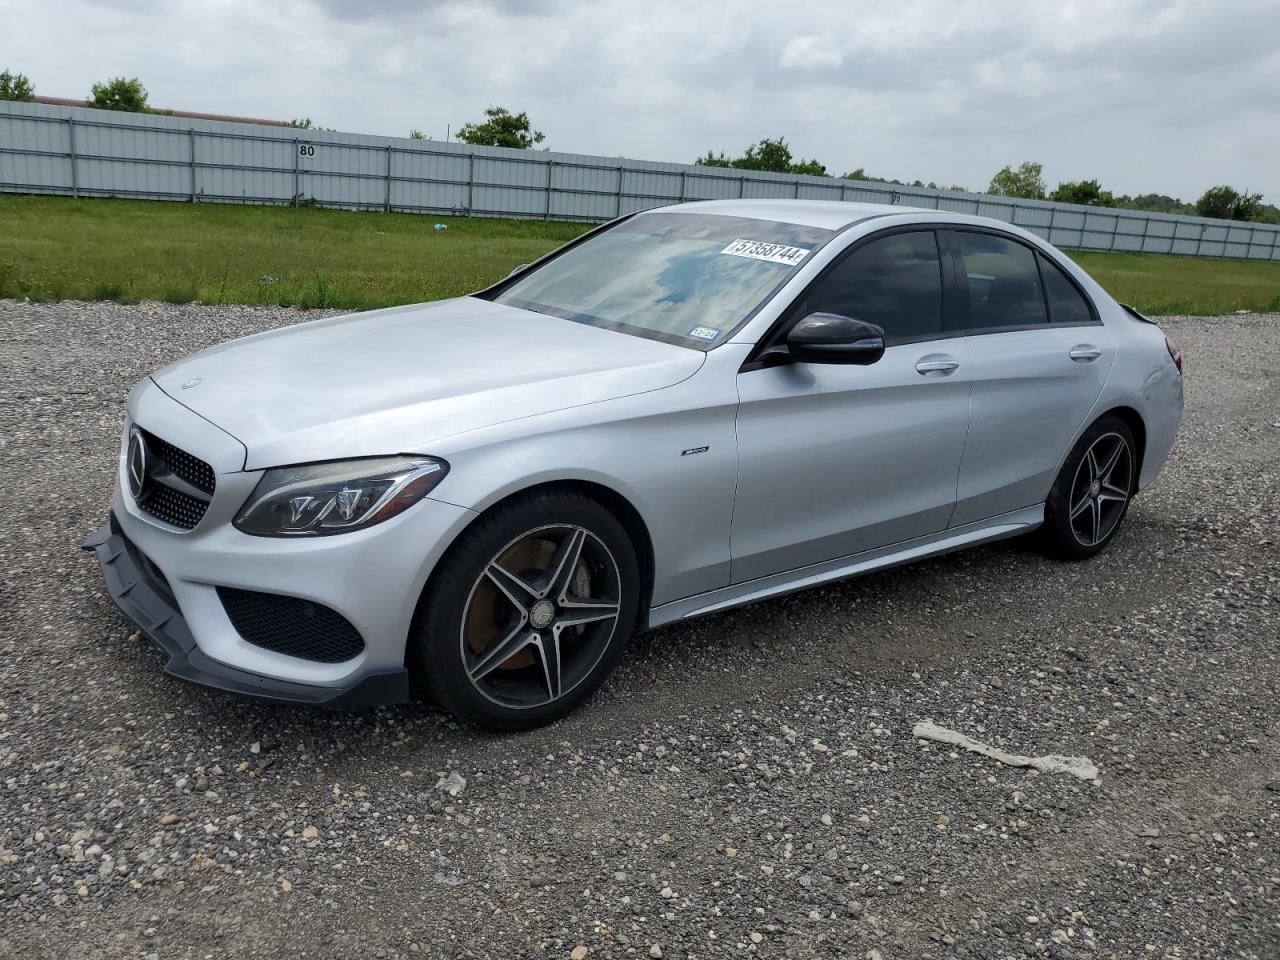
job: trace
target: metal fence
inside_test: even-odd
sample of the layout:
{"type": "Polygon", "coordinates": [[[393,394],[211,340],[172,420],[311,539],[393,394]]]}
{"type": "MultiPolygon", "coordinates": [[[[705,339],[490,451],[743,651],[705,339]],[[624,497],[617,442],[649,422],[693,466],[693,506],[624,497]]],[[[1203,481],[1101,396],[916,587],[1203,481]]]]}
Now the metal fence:
{"type": "Polygon", "coordinates": [[[1118,210],[870,182],[405,139],[22,103],[0,102],[0,191],[264,204],[301,204],[399,212],[556,219],[589,222],[675,202],[727,198],[801,198],[897,204],[976,214],[1017,224],[1062,247],[1087,250],[1148,252],[1280,261],[1280,226],[1118,210]]]}

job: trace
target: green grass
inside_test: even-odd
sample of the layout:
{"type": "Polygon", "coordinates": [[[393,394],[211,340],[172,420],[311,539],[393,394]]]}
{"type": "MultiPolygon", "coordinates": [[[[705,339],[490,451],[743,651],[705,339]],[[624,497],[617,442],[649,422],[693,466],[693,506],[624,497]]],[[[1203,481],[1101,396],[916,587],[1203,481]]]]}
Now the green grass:
{"type": "Polygon", "coordinates": [[[1071,252],[1071,257],[1118,300],[1132,305],[1142,312],[1151,315],[1219,315],[1242,309],[1257,312],[1280,312],[1280,262],[1212,259],[1154,254],[1071,252]]]}
{"type": "Polygon", "coordinates": [[[459,218],[302,208],[0,195],[0,297],[46,301],[64,299],[265,304],[362,309],[442,298],[472,292],[503,278],[517,264],[528,262],[581,233],[587,225],[553,222],[459,218]],[[446,223],[447,231],[435,232],[434,223],[446,223]]]}
{"type": "MultiPolygon", "coordinates": [[[[455,296],[482,288],[587,229],[583,224],[354,212],[323,209],[0,195],[0,297],[46,300],[67,299],[265,304],[362,309],[455,296]],[[437,221],[448,225],[443,233],[432,229],[437,221]]],[[[1118,299],[1151,314],[1221,314],[1237,310],[1280,311],[1280,262],[1217,260],[1147,254],[1076,253],[1075,259],[1118,299]]]]}

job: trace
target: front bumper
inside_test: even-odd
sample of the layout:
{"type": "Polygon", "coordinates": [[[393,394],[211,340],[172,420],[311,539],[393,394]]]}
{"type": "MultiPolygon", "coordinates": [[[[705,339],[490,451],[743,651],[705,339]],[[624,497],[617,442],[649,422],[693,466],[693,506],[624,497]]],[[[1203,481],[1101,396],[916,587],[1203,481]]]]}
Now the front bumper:
{"type": "Polygon", "coordinates": [[[356,683],[344,688],[295,682],[244,671],[211,659],[200,649],[168,585],[154,573],[122,530],[114,514],[109,524],[98,529],[85,542],[82,548],[96,552],[109,594],[121,611],[169,656],[164,672],[179,679],[241,695],[296,704],[351,708],[405,702],[409,695],[408,672],[403,667],[364,674],[356,683]]]}
{"type": "Polygon", "coordinates": [[[411,509],[373,527],[333,536],[298,538],[254,537],[235,529],[232,520],[261,477],[261,471],[244,471],[245,449],[239,442],[163,393],[151,380],[143,380],[130,395],[111,509],[111,523],[84,544],[98,554],[109,591],[118,606],[171,656],[167,672],[189,680],[250,695],[300,703],[351,705],[405,700],[406,647],[416,603],[432,570],[455,537],[475,516],[474,512],[426,497],[411,509]],[[179,529],[144,512],[128,492],[126,438],[133,423],[209,464],[216,476],[216,489],[205,513],[192,529],[179,529]],[[363,650],[340,662],[285,652],[287,646],[256,645],[233,624],[221,595],[222,590],[258,592],[326,607],[347,621],[363,640],[363,650]]]}

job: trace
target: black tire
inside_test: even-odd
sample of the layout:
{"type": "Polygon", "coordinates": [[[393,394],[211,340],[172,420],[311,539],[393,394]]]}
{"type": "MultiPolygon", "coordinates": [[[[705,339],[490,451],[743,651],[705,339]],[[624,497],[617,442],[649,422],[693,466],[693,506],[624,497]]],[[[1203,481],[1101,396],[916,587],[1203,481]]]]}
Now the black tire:
{"type": "Polygon", "coordinates": [[[1137,484],[1137,451],[1132,432],[1122,418],[1106,414],[1088,428],[1073,447],[1055,481],[1046,502],[1045,521],[1041,531],[1041,540],[1046,552],[1063,559],[1082,560],[1098,554],[1112,541],[1122,525],[1137,484]],[[1108,471],[1108,462],[1113,455],[1117,458],[1108,471]]]}
{"type": "Polygon", "coordinates": [[[410,665],[431,698],[463,723],[490,730],[531,729],[563,717],[599,687],[617,665],[637,621],[641,578],[634,548],[621,522],[599,503],[579,493],[552,489],[520,495],[485,513],[463,533],[438,565],[423,595],[410,639],[410,665]],[[525,590],[548,590],[544,600],[525,590]],[[557,570],[563,570],[563,589],[557,581],[557,570]],[[607,609],[617,603],[610,624],[607,609]],[[515,652],[499,660],[504,648],[515,652]]]}

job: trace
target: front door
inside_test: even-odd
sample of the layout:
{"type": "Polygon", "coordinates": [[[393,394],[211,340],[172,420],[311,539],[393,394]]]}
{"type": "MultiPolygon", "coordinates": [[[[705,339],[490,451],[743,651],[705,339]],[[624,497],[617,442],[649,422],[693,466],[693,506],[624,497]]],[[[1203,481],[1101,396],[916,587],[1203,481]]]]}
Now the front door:
{"type": "Polygon", "coordinates": [[[738,420],[739,479],[733,517],[731,578],[742,582],[945,530],[956,501],[956,482],[968,426],[971,377],[965,340],[957,330],[944,337],[942,264],[933,230],[918,230],[874,236],[859,243],[811,286],[788,314],[789,323],[818,310],[854,317],[885,328],[887,348],[882,359],[868,366],[792,363],[745,370],[737,376],[740,401],[738,420]]]}

